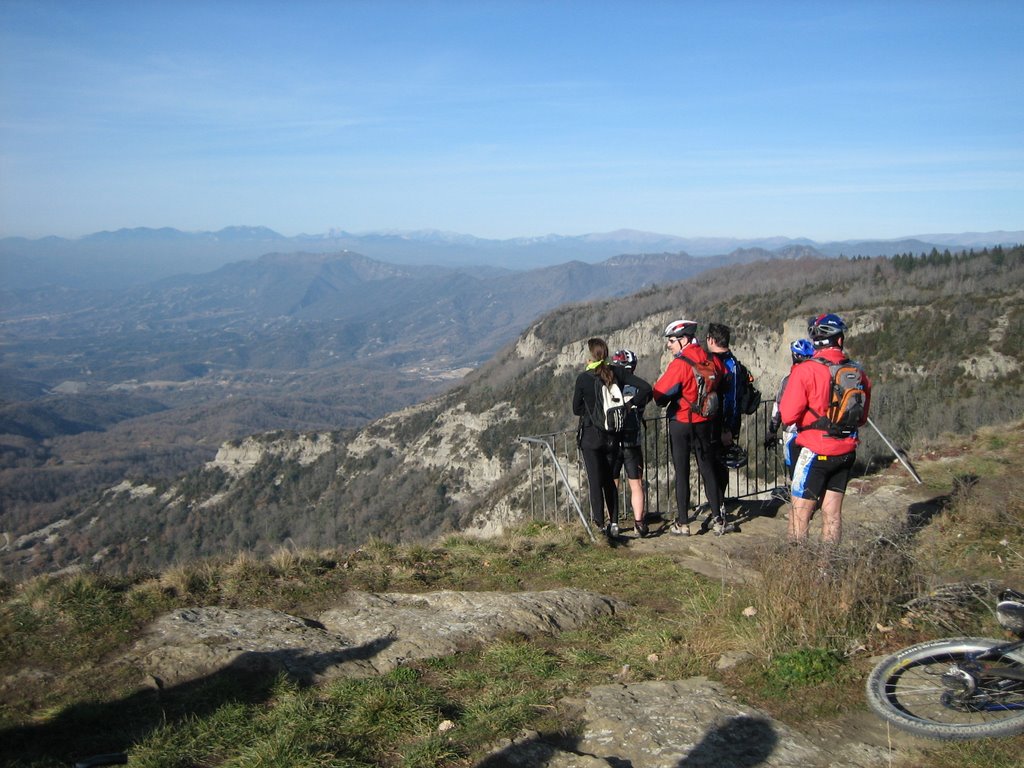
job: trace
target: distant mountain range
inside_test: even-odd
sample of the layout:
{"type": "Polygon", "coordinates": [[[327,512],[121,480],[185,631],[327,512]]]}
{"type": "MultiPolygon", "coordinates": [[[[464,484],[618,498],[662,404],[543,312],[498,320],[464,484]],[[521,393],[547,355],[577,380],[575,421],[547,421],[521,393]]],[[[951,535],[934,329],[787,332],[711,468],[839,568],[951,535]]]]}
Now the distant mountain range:
{"type": "Polygon", "coordinates": [[[214,232],[185,232],[171,228],[138,228],[99,232],[75,239],[52,237],[33,239],[14,237],[0,239],[0,277],[4,288],[16,290],[55,285],[76,289],[121,288],[184,273],[205,273],[236,261],[248,260],[272,253],[336,253],[350,250],[378,260],[407,265],[474,266],[524,270],[575,261],[594,263],[617,255],[671,253],[702,257],[720,256],[741,249],[762,249],[770,253],[795,246],[811,248],[826,256],[889,256],[899,253],[1014,245],[1024,241],[1024,231],[922,235],[890,240],[860,240],[820,243],[804,238],[687,238],[625,229],[577,236],[550,235],[499,240],[432,230],[354,234],[336,229],[323,234],[288,237],[265,227],[233,226],[214,232]]]}
{"type": "Polygon", "coordinates": [[[189,371],[198,364],[204,370],[327,370],[374,363],[391,367],[428,364],[443,368],[474,366],[491,355],[542,313],[563,304],[626,295],[652,285],[677,282],[715,267],[764,259],[821,255],[799,247],[773,254],[754,248],[712,260],[672,253],[615,257],[593,264],[577,261],[522,271],[475,267],[416,266],[382,262],[353,252],[268,254],[256,259],[235,262],[203,274],[182,274],[123,290],[75,290],[54,286],[20,290],[0,290],[0,319],[6,332],[6,358],[0,368],[0,398],[12,382],[28,377],[52,389],[69,377],[63,351],[71,346],[94,385],[115,386],[127,378],[146,380],[163,376],[173,368],[189,371]],[[130,350],[138,351],[127,376],[121,369],[130,350]]]}

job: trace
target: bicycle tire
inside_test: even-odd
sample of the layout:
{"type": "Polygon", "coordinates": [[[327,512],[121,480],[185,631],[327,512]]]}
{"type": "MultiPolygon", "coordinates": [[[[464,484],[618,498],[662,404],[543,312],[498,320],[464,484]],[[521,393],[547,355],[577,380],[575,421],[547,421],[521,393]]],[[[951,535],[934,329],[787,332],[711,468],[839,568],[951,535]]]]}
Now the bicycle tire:
{"type": "MultiPolygon", "coordinates": [[[[964,660],[968,654],[988,650],[1004,643],[990,638],[958,637],[929,641],[911,646],[885,658],[874,668],[867,679],[866,692],[869,705],[878,715],[896,727],[919,736],[944,740],[963,740],[1009,736],[1024,731],[1024,681],[1013,680],[981,684],[973,700],[979,705],[983,703],[1021,708],[1002,711],[990,711],[969,707],[955,708],[942,702],[942,695],[945,690],[939,678],[954,663],[964,660]]],[[[1009,666],[1019,670],[1024,669],[1024,652],[1019,649],[981,663],[986,666],[1009,666]]]]}

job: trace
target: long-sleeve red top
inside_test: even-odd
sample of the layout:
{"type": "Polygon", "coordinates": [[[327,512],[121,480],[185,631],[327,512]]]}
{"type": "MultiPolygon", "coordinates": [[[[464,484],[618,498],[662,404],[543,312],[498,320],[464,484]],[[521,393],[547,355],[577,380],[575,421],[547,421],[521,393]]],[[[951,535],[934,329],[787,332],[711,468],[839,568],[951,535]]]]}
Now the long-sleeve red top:
{"type": "Polygon", "coordinates": [[[684,356],[697,363],[710,359],[716,370],[718,386],[725,379],[726,371],[720,360],[714,356],[710,356],[698,343],[690,343],[674,356],[666,370],[653,386],[653,399],[660,406],[668,405],[668,417],[683,423],[701,423],[710,420],[692,409],[690,404],[696,402],[698,397],[698,386],[693,367],[680,357],[684,356]]]}
{"type": "MultiPolygon", "coordinates": [[[[796,424],[799,430],[796,439],[797,445],[808,448],[818,454],[831,456],[842,455],[855,451],[858,443],[857,435],[843,438],[830,437],[824,429],[806,428],[827,412],[831,397],[832,376],[828,367],[805,360],[793,366],[779,404],[779,411],[782,423],[787,425],[796,424]]],[[[827,347],[815,351],[814,357],[826,360],[831,363],[839,363],[847,359],[842,349],[835,347],[827,347]]],[[[863,379],[866,396],[866,404],[863,424],[867,420],[870,404],[871,382],[865,373],[863,379]]]]}

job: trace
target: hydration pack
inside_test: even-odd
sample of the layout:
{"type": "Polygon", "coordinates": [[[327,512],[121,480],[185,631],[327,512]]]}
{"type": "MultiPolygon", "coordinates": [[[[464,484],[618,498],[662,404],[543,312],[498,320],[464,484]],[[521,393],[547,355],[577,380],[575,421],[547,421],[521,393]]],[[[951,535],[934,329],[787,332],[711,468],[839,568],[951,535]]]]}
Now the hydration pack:
{"type": "Polygon", "coordinates": [[[676,355],[689,364],[693,370],[697,386],[697,400],[692,402],[684,397],[680,398],[689,403],[691,412],[706,418],[711,418],[717,414],[719,409],[719,396],[716,390],[719,383],[717,372],[711,360],[707,359],[700,362],[695,362],[683,354],[676,355]]]}
{"type": "Polygon", "coordinates": [[[595,377],[597,411],[590,413],[592,424],[606,433],[617,434],[622,432],[626,424],[629,407],[626,397],[615,380],[607,387],[599,377],[595,377]]]}
{"type": "Polygon", "coordinates": [[[762,400],[762,395],[753,383],[754,378],[744,364],[737,359],[735,363],[736,391],[736,408],[739,413],[752,416],[758,409],[762,400]]]}
{"type": "Polygon", "coordinates": [[[853,436],[866,419],[867,394],[864,389],[863,371],[858,363],[845,359],[837,364],[821,358],[815,357],[806,362],[815,362],[828,367],[831,379],[829,404],[825,414],[820,414],[811,408],[807,409],[817,417],[815,421],[801,429],[823,429],[830,437],[843,438],[853,436]]]}
{"type": "Polygon", "coordinates": [[[626,406],[625,422],[619,437],[620,444],[627,447],[635,447],[642,444],[643,415],[641,410],[636,407],[635,397],[637,393],[636,387],[626,383],[622,388],[626,406]]]}

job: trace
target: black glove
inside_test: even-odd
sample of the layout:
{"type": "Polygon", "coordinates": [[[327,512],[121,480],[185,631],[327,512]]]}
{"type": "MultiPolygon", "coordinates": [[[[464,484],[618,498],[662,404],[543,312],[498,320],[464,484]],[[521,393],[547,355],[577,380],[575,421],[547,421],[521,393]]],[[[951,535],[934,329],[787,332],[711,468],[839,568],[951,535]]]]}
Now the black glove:
{"type": "Polygon", "coordinates": [[[764,447],[767,449],[776,447],[778,444],[778,438],[776,432],[769,430],[766,433],[764,441],[764,447]]]}

